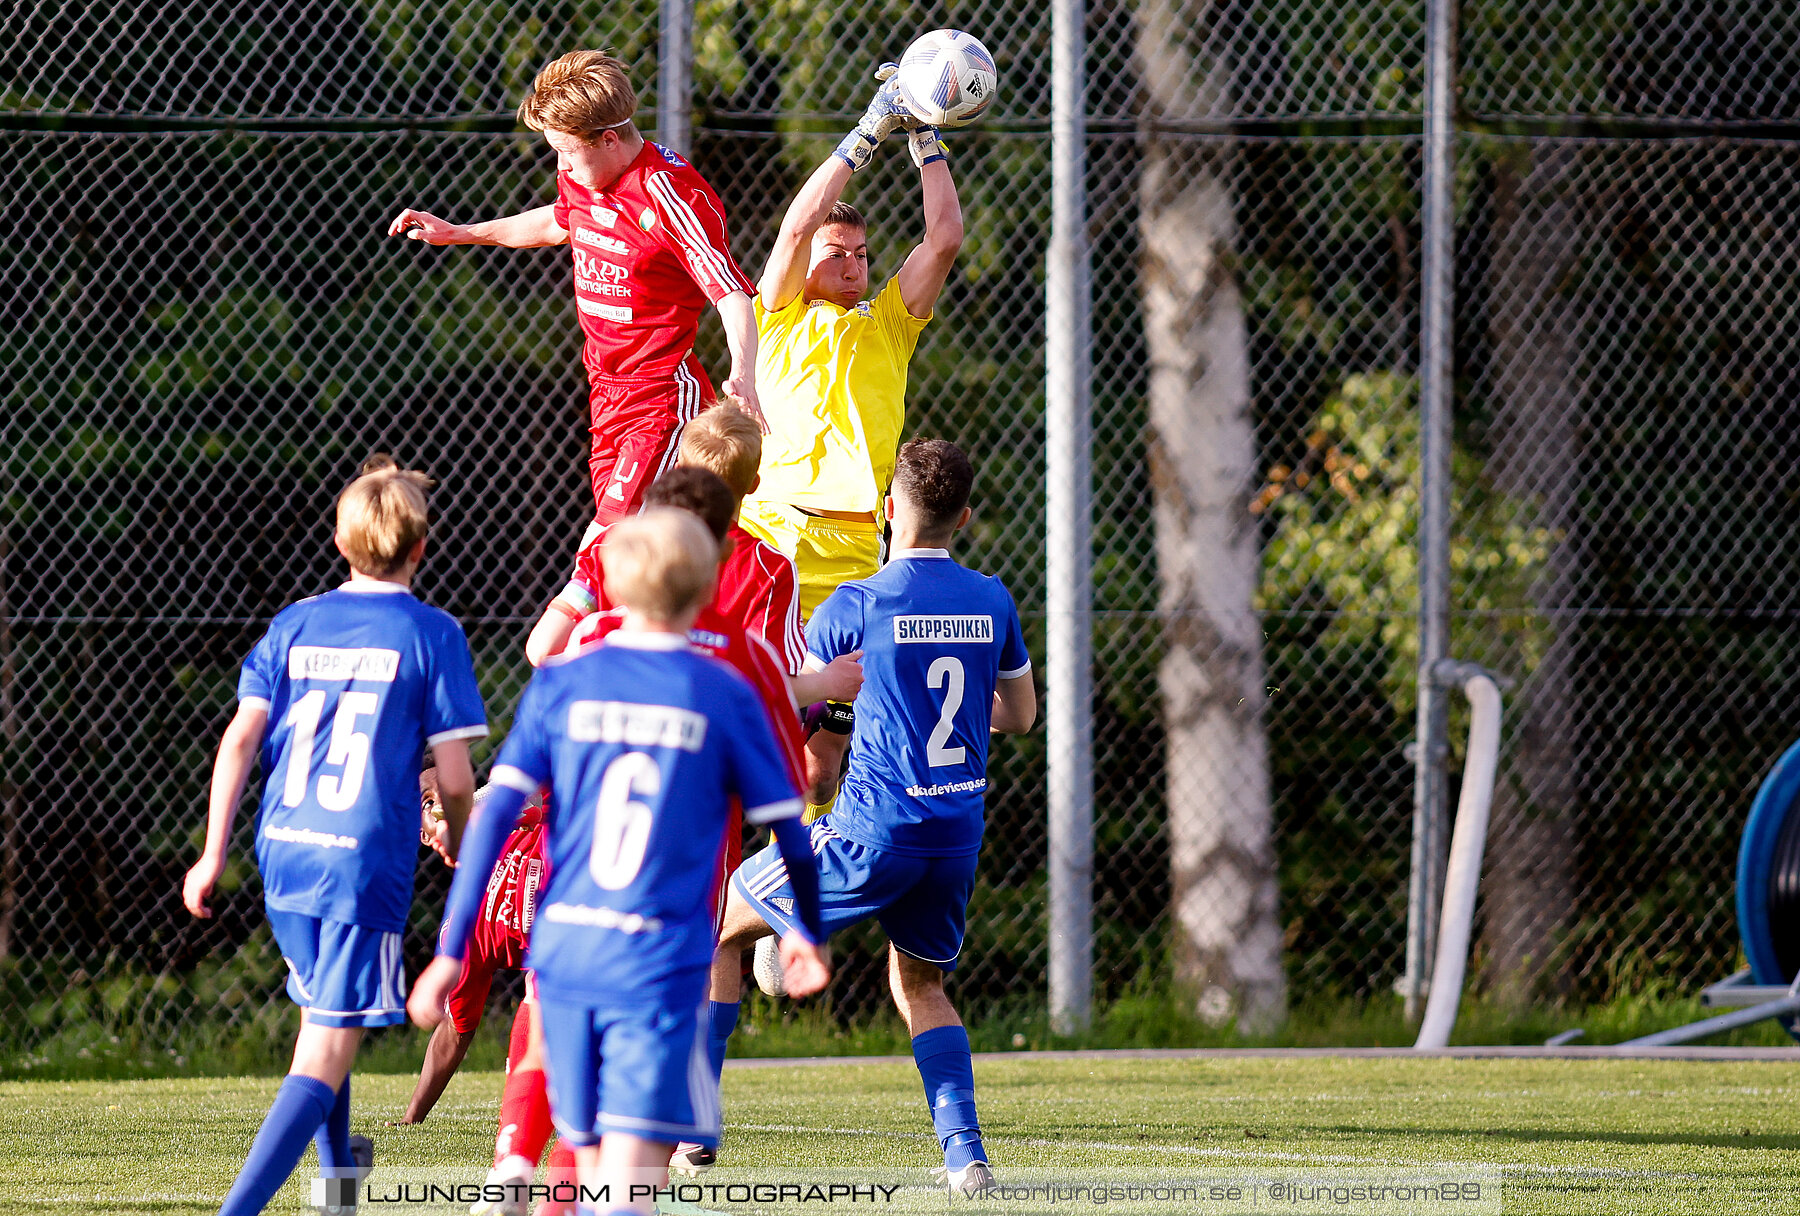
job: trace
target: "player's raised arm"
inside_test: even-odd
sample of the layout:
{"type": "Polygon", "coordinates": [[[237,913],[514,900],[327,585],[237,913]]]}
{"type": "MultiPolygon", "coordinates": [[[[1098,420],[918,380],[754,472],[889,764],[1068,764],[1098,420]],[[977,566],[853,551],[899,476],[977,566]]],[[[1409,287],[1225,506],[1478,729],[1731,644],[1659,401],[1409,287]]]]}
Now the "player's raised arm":
{"type": "Polygon", "coordinates": [[[241,704],[221,740],[212,775],[206,837],[201,858],[186,874],[183,886],[183,903],[192,915],[205,918],[213,916],[208,901],[225,865],[230,837],[250,769],[262,741],[269,716],[266,702],[250,702],[241,704]]]}
{"type": "Polygon", "coordinates": [[[807,277],[812,236],[838,201],[852,174],[851,163],[834,152],[816,168],[788,208],[759,282],[759,289],[764,309],[772,313],[784,308],[800,295],[807,277]]]}
{"type": "Polygon", "coordinates": [[[410,208],[402,210],[389,225],[388,236],[399,236],[433,245],[481,245],[521,248],[551,247],[568,243],[570,234],[556,221],[556,207],[552,204],[514,215],[468,225],[454,224],[426,212],[410,208]]]}
{"type": "Polygon", "coordinates": [[[875,73],[881,84],[856,126],[807,180],[787,211],[759,284],[765,311],[780,311],[800,295],[809,271],[811,238],[840,198],[854,171],[866,167],[880,143],[896,132],[917,123],[899,97],[894,64],[884,62],[875,73]]]}
{"type": "Polygon", "coordinates": [[[952,270],[965,235],[960,203],[943,146],[935,128],[921,127],[909,132],[909,149],[920,168],[926,230],[924,240],[912,250],[897,275],[902,299],[910,315],[929,319],[952,270]]]}

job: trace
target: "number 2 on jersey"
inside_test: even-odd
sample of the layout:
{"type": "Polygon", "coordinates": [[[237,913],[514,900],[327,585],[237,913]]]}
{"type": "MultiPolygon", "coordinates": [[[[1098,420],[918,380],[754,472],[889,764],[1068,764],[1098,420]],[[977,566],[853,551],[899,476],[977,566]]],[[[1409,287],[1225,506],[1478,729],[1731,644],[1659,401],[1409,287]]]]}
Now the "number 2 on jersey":
{"type": "Polygon", "coordinates": [[[927,761],[929,768],[962,764],[966,759],[966,748],[961,746],[946,748],[945,744],[953,733],[955,715],[963,700],[965,685],[965,673],[962,662],[956,658],[947,656],[936,659],[927,670],[927,686],[933,690],[945,686],[946,692],[939,719],[927,741],[927,761]]]}
{"type": "Polygon", "coordinates": [[[609,763],[603,775],[595,815],[589,863],[590,876],[603,890],[619,890],[631,885],[643,863],[653,822],[651,807],[633,798],[633,794],[653,797],[660,792],[663,777],[657,759],[643,752],[627,752],[609,763]]]}
{"type": "MultiPolygon", "coordinates": [[[[356,729],[356,718],[375,715],[380,705],[377,693],[351,690],[339,697],[325,763],[343,766],[339,776],[323,775],[318,780],[316,801],[326,810],[347,811],[357,803],[371,752],[372,736],[356,729]]],[[[292,730],[282,802],[287,807],[299,806],[306,798],[318,725],[323,713],[327,692],[316,688],[292,704],[285,722],[292,730]]]]}

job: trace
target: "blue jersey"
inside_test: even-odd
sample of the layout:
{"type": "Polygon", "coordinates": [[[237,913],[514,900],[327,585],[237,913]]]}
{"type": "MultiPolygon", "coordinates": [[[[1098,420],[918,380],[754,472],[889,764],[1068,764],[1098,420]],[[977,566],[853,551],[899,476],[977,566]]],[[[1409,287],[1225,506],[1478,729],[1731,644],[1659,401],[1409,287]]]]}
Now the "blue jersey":
{"type": "Polygon", "coordinates": [[[485,712],[465,635],[454,617],[420,602],[397,583],[359,581],[291,605],[278,614],[243,666],[238,688],[239,705],[264,707],[270,715],[261,753],[264,782],[256,845],[266,901],[271,908],[389,931],[404,930],[411,904],[418,845],[420,760],[427,744],[486,735],[485,712]]]}
{"type": "Polygon", "coordinates": [[[978,852],[983,828],[989,734],[996,681],[1025,675],[1031,668],[1014,602],[1000,580],[962,567],[941,549],[896,550],[887,566],[869,579],[844,583],[815,611],[806,629],[809,652],[822,663],[861,648],[865,682],[855,702],[855,721],[847,770],[830,822],[842,837],[870,847],[913,856],[950,856],[978,852]]]}
{"type": "Polygon", "coordinates": [[[551,999],[598,1006],[655,990],[662,981],[710,966],[715,944],[713,887],[733,795],[739,796],[751,824],[798,816],[802,806],[760,700],[747,681],[724,664],[694,652],[681,635],[618,631],[601,644],[547,664],[532,677],[492,773],[493,782],[524,792],[551,787],[548,837],[549,883],[540,898],[527,958],[540,992],[551,999]]]}

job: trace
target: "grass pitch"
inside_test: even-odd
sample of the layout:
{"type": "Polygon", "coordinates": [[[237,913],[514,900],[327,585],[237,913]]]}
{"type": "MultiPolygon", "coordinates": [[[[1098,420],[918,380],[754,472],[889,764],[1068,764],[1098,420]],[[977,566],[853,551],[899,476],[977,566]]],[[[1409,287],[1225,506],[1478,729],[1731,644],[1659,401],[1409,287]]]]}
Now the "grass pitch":
{"type": "MultiPolygon", "coordinates": [[[[1022,1056],[977,1062],[977,1084],[987,1141],[999,1168],[1191,1167],[1238,1169],[1446,1164],[1496,1166],[1503,1172],[1505,1211],[1536,1213],[1756,1213],[1791,1210],[1800,1189],[1800,1063],[1757,1061],[1322,1058],[1050,1059],[1022,1056]]],[[[93,1213],[212,1212],[230,1182],[274,1090],[271,1079],[224,1079],[0,1083],[0,1179],[14,1209],[93,1213]]],[[[938,1162],[915,1071],[904,1063],[848,1063],[829,1067],[733,1068],[726,1073],[727,1164],[805,1168],[926,1168],[938,1162]]],[[[500,1075],[490,1072],[459,1075],[426,1125],[389,1128],[412,1086],[411,1075],[357,1075],[354,1128],[376,1137],[378,1168],[479,1167],[490,1159],[500,1075]]],[[[292,1183],[272,1210],[306,1210],[304,1184],[292,1183]]],[[[311,1176],[311,1150],[297,1175],[311,1176]]]]}

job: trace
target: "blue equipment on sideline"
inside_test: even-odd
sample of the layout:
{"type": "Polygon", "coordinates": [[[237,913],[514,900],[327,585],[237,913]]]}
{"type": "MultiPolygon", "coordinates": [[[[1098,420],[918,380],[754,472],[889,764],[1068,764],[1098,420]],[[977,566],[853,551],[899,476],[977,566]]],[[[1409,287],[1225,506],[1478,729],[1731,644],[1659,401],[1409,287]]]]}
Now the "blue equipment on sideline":
{"type": "Polygon", "coordinates": [[[1736,919],[1749,968],[1702,990],[1702,1004],[1721,1007],[1740,1006],[1736,1011],[1630,1041],[1622,1046],[1665,1046],[1686,1042],[1775,1017],[1791,1035],[1800,1040],[1800,886],[1800,743],[1793,745],[1778,759],[1759,789],[1748,816],[1739,851],[1736,878],[1736,919]]]}

